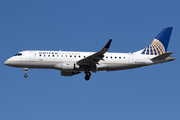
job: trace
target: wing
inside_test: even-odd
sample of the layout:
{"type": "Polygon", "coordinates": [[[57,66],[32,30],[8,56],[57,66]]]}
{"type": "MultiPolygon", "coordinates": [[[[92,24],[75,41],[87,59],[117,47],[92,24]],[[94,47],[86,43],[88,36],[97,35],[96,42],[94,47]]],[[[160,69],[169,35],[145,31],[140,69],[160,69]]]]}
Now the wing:
{"type": "Polygon", "coordinates": [[[77,62],[78,65],[94,65],[99,64],[97,63],[101,60],[103,60],[104,54],[105,53],[108,51],[112,40],[111,38],[107,43],[100,51],[93,54],[85,58],[80,60],[80,61],[77,62]]]}

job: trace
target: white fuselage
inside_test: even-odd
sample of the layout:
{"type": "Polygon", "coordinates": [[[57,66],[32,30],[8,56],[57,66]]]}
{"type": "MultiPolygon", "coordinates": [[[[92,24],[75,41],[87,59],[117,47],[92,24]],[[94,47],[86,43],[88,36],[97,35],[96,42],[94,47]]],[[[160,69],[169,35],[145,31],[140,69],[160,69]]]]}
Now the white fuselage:
{"type": "Polygon", "coordinates": [[[112,41],[112,39],[109,40],[106,44],[100,51],[96,52],[85,52],[63,51],[35,51],[37,50],[24,51],[20,52],[3,63],[6,65],[14,67],[20,67],[24,69],[26,73],[24,76],[26,79],[27,77],[28,68],[50,69],[54,69],[61,70],[61,75],[64,76],[71,76],[76,75],[82,72],[83,70],[86,75],[84,80],[89,80],[91,75],[90,71],[94,72],[106,70],[107,71],[119,70],[130,69],[145,66],[172,61],[176,59],[173,57],[168,57],[174,52],[167,52],[167,49],[172,30],[172,27],[165,27],[155,38],[146,48],[141,50],[134,53],[112,53],[108,52],[110,46],[112,41]]]}
{"type": "MultiPolygon", "coordinates": [[[[23,51],[18,54],[20,55],[16,55],[8,59],[5,63],[6,65],[14,67],[29,68],[37,68],[42,69],[40,68],[47,69],[53,69],[69,71],[85,71],[86,68],[81,68],[76,62],[89,56],[95,53],[96,52],[83,52],[63,51],[37,51],[34,50],[30,51],[23,51]]],[[[128,53],[111,53],[109,52],[104,54],[104,56],[103,60],[100,60],[98,64],[94,67],[89,70],[91,71],[95,71],[93,72],[107,70],[105,71],[119,70],[135,68],[159,63],[166,62],[166,59],[153,61],[149,60],[157,55],[148,55],[128,53]]]]}

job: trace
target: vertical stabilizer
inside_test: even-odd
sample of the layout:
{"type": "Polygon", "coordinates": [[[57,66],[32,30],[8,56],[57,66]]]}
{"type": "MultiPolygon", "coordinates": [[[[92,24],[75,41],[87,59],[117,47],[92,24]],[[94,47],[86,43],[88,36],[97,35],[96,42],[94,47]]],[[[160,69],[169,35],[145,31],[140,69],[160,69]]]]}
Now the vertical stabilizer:
{"type": "Polygon", "coordinates": [[[141,54],[150,55],[159,55],[164,54],[167,50],[171,34],[173,27],[165,27],[155,38],[143,51],[141,54]]]}

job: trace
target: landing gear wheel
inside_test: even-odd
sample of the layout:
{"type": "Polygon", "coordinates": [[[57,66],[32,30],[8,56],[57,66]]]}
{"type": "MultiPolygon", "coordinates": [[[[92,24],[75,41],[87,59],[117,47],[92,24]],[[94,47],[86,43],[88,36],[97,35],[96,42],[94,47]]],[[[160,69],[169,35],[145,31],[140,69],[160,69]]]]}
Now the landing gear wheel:
{"type": "Polygon", "coordinates": [[[86,75],[85,78],[85,79],[87,82],[90,78],[91,77],[86,75]]]}
{"type": "Polygon", "coordinates": [[[26,74],[24,74],[24,77],[27,78],[29,76],[26,74]]]}
{"type": "Polygon", "coordinates": [[[23,68],[23,69],[26,73],[24,75],[25,78],[29,77],[28,76],[27,72],[28,74],[28,68],[23,68]]]}
{"type": "Polygon", "coordinates": [[[86,74],[85,79],[86,80],[88,81],[90,79],[91,73],[89,71],[84,73],[86,74]]]}

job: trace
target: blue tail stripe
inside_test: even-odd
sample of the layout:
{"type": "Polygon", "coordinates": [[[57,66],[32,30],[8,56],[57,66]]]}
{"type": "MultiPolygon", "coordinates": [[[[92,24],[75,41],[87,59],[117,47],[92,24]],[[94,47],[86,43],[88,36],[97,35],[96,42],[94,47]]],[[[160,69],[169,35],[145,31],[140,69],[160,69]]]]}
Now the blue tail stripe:
{"type": "Polygon", "coordinates": [[[166,27],[154,38],[158,40],[164,45],[165,51],[167,51],[168,46],[170,37],[172,32],[173,27],[166,27]]]}

